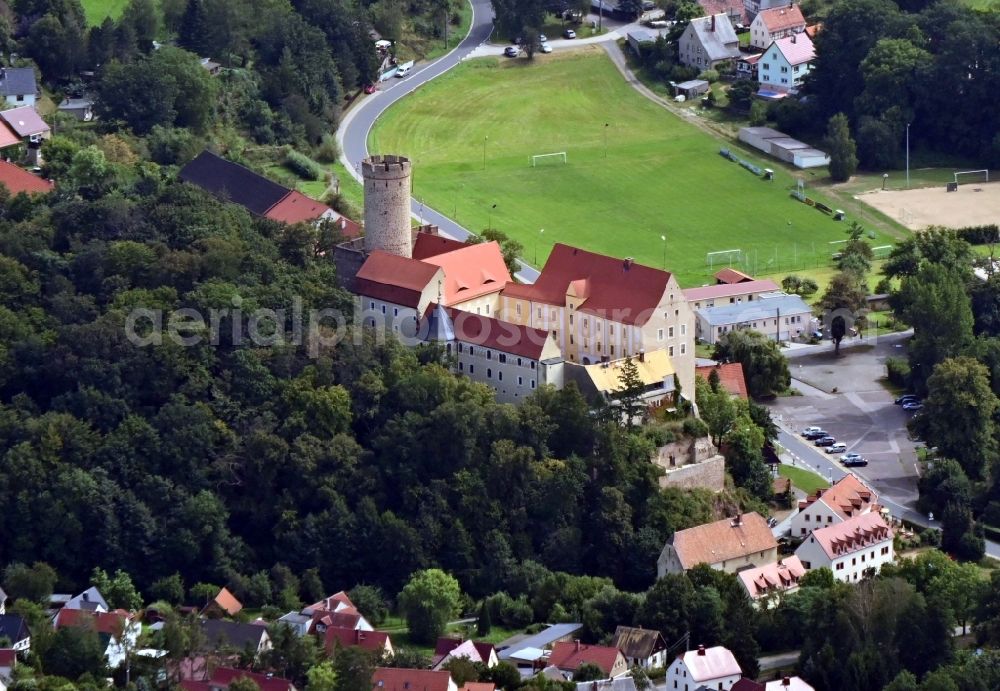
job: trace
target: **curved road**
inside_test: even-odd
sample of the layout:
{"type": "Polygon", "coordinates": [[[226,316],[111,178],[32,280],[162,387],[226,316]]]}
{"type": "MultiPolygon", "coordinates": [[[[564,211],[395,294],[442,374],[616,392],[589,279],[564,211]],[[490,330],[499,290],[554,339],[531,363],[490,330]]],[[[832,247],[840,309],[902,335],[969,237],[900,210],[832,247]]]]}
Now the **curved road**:
{"type": "MultiPolygon", "coordinates": [[[[490,0],[471,0],[473,13],[469,34],[450,52],[434,61],[418,64],[408,77],[400,79],[392,78],[382,83],[382,89],[364,98],[346,114],[336,135],[341,152],[341,161],[356,179],[361,183],[360,163],[368,155],[367,142],[370,131],[381,114],[392,105],[424,84],[441,75],[460,63],[489,38],[493,29],[493,14],[490,0]]],[[[443,234],[462,241],[472,234],[469,230],[431,208],[411,198],[411,212],[420,222],[437,225],[443,234]]],[[[517,277],[526,282],[533,282],[538,276],[537,270],[519,261],[521,268],[517,277]]]]}

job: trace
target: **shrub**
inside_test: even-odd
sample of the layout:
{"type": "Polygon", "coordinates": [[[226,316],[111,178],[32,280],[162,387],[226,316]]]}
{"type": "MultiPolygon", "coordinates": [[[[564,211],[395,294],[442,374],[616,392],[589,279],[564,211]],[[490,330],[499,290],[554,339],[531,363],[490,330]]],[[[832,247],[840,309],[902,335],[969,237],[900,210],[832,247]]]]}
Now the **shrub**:
{"type": "Polygon", "coordinates": [[[319,145],[315,151],[315,156],[316,160],[325,163],[332,163],[336,162],[339,156],[339,148],[337,144],[335,136],[331,134],[324,134],[319,145]]]}
{"type": "Polygon", "coordinates": [[[891,357],[886,359],[887,378],[894,385],[905,388],[909,385],[910,377],[910,367],[906,359],[891,357]]]}
{"type": "Polygon", "coordinates": [[[710,83],[715,83],[719,78],[719,72],[713,69],[709,69],[701,72],[698,76],[698,78],[709,82],[710,83]]]}
{"type": "Polygon", "coordinates": [[[708,435],[708,427],[703,421],[697,418],[686,418],[683,423],[683,430],[685,434],[691,437],[698,438],[708,435]]]}
{"type": "Polygon", "coordinates": [[[321,180],[325,171],[322,166],[305,155],[293,150],[289,150],[286,155],[284,165],[301,177],[308,180],[321,180]]]}

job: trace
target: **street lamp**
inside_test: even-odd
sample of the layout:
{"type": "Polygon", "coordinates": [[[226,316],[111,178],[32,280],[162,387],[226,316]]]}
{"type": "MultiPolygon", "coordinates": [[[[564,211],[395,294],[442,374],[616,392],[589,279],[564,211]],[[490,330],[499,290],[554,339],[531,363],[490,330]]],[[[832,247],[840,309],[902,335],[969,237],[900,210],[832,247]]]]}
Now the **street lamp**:
{"type": "Polygon", "coordinates": [[[609,123],[604,123],[604,158],[606,159],[608,155],[608,139],[607,141],[609,123]]]}
{"type": "Polygon", "coordinates": [[[490,207],[490,211],[488,213],[488,225],[487,229],[492,229],[492,215],[493,209],[494,211],[497,206],[496,202],[490,207]]]}
{"type": "Polygon", "coordinates": [[[544,232],[544,228],[539,230],[539,233],[535,240],[534,257],[534,262],[537,267],[537,250],[539,241],[544,232]]]}
{"type": "Polygon", "coordinates": [[[909,145],[910,135],[909,137],[910,129],[910,123],[908,122],[906,126],[906,185],[908,190],[910,186],[910,149],[909,145]]]}
{"type": "Polygon", "coordinates": [[[882,177],[882,191],[885,191],[888,177],[889,177],[888,173],[884,173],[882,177]]]}
{"type": "Polygon", "coordinates": [[[483,142],[483,170],[486,171],[486,153],[487,149],[488,135],[485,135],[483,142]]]}
{"type": "Polygon", "coordinates": [[[663,243],[663,267],[662,265],[663,270],[666,270],[666,251],[667,247],[666,242],[666,238],[665,234],[660,236],[661,240],[663,243]]]}

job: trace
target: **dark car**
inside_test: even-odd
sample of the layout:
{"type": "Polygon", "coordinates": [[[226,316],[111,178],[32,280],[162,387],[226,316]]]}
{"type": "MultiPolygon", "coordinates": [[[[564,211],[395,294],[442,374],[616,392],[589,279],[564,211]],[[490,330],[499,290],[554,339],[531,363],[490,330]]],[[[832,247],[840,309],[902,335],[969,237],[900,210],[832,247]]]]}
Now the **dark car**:
{"type": "Polygon", "coordinates": [[[809,432],[803,435],[807,440],[813,440],[829,436],[827,432],[821,429],[817,429],[809,432]]]}
{"type": "Polygon", "coordinates": [[[898,405],[901,405],[909,402],[916,401],[920,400],[918,396],[911,394],[907,394],[897,398],[894,402],[898,405]]]}
{"type": "Polygon", "coordinates": [[[505,56],[515,58],[519,55],[519,49],[514,46],[509,46],[505,48],[504,53],[505,56]]]}
{"type": "Polygon", "coordinates": [[[825,447],[834,445],[836,443],[836,439],[831,436],[826,436],[815,440],[814,445],[818,447],[825,447]]]}
{"type": "Polygon", "coordinates": [[[845,467],[866,467],[868,464],[868,460],[863,458],[852,458],[843,461],[842,464],[845,467]]]}

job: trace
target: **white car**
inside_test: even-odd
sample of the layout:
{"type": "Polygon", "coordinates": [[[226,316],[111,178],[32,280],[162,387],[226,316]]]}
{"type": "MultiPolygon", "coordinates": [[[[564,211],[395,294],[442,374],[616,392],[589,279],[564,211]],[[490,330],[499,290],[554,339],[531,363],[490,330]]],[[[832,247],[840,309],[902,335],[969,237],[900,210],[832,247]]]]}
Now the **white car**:
{"type": "Polygon", "coordinates": [[[841,462],[848,462],[860,460],[862,458],[860,454],[852,452],[846,453],[841,456],[840,459],[841,462]]]}
{"type": "Polygon", "coordinates": [[[817,426],[810,426],[803,429],[801,433],[804,436],[821,431],[821,428],[817,426]]]}
{"type": "Polygon", "coordinates": [[[539,47],[539,51],[544,54],[551,53],[553,49],[550,44],[546,42],[542,42],[539,47]]]}
{"type": "Polygon", "coordinates": [[[547,43],[548,40],[546,35],[544,34],[540,34],[538,38],[539,44],[543,44],[547,43]]]}
{"type": "Polygon", "coordinates": [[[828,454],[841,453],[846,452],[847,445],[841,442],[837,442],[830,446],[825,449],[825,453],[828,454]]]}

